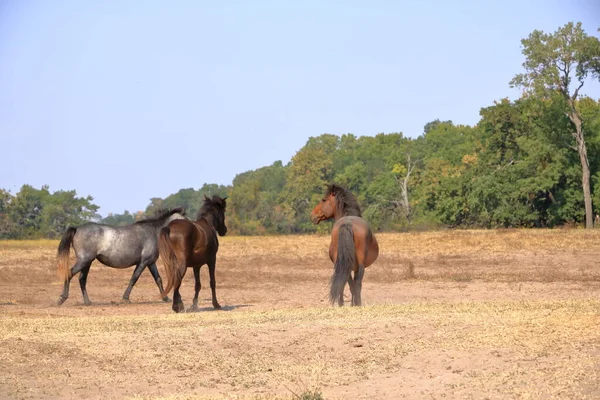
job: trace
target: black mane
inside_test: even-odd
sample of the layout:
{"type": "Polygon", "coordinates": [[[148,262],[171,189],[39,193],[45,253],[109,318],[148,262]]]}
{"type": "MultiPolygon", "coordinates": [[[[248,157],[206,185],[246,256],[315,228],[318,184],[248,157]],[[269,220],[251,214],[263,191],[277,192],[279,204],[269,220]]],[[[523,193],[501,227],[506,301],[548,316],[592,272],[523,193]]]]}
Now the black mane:
{"type": "Polygon", "coordinates": [[[156,212],[154,217],[145,219],[140,221],[135,222],[138,224],[161,222],[165,219],[176,213],[178,213],[184,216],[186,211],[181,207],[171,209],[167,208],[160,209],[156,212]]]}
{"type": "Polygon", "coordinates": [[[348,190],[334,183],[327,186],[327,191],[325,195],[326,197],[332,194],[335,196],[337,210],[341,215],[346,216],[355,216],[362,217],[361,211],[355,196],[348,190]]]}
{"type": "Polygon", "coordinates": [[[197,214],[196,220],[200,220],[202,218],[208,213],[210,213],[213,208],[221,209],[224,213],[226,209],[226,198],[228,197],[222,198],[217,195],[213,195],[212,199],[204,195],[203,204],[197,214]]]}

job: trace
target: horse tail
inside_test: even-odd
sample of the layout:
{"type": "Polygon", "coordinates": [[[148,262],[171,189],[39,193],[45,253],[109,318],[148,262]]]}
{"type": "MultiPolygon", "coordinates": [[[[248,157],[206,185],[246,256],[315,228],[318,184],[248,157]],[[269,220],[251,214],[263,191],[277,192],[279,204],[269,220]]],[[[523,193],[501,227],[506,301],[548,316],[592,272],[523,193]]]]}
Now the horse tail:
{"type": "Polygon", "coordinates": [[[163,227],[160,232],[158,244],[159,248],[159,253],[165,266],[166,278],[166,287],[161,293],[161,297],[166,297],[172,288],[181,282],[181,277],[177,267],[178,267],[178,261],[171,243],[170,236],[170,229],[167,227],[163,227]]]}
{"type": "Polygon", "coordinates": [[[70,251],[74,235],[75,235],[77,228],[73,227],[69,227],[64,234],[59,244],[57,253],[58,269],[58,274],[65,282],[71,278],[70,257],[70,251]]]}
{"type": "Polygon", "coordinates": [[[353,229],[351,224],[343,224],[339,230],[337,256],[334,266],[334,272],[331,278],[329,300],[332,305],[343,294],[344,287],[356,262],[356,258],[353,229]]]}

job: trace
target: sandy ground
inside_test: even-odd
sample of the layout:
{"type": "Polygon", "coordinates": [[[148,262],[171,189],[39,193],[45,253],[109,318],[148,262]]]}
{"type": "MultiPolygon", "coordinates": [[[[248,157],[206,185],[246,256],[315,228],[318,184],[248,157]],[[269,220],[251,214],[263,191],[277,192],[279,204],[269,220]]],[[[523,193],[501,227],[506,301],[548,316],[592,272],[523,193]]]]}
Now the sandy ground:
{"type": "MultiPolygon", "coordinates": [[[[70,297],[61,307],[55,305],[63,287],[56,274],[55,255],[57,243],[0,242],[0,398],[130,398],[147,399],[212,398],[245,399],[298,398],[319,392],[325,399],[550,398],[600,398],[600,232],[559,230],[551,231],[472,231],[378,235],[382,251],[379,260],[364,274],[363,307],[330,307],[326,300],[331,267],[327,255],[328,237],[320,236],[249,238],[223,237],[217,263],[217,293],[223,311],[212,310],[206,266],[202,271],[201,312],[176,314],[161,300],[151,276],[146,270],[132,291],[130,305],[119,301],[134,269],[117,270],[94,263],[88,278],[88,292],[93,305],[84,307],[77,279],[72,281],[70,297]]],[[[189,269],[181,292],[187,307],[193,296],[193,275],[189,269]]]]}

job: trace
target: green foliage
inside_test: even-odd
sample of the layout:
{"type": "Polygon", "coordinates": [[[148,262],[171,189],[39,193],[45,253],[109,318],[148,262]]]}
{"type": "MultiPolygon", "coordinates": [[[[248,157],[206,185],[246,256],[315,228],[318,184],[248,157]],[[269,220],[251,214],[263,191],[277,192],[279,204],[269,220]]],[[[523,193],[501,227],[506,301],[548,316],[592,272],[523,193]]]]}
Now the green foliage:
{"type": "Polygon", "coordinates": [[[522,64],[526,72],[516,75],[511,82],[512,86],[523,87],[543,96],[550,91],[558,91],[569,97],[574,77],[578,82],[578,86],[584,82],[588,77],[597,78],[600,74],[600,40],[596,37],[587,35],[583,29],[581,23],[569,22],[550,35],[539,30],[533,31],[529,36],[521,41],[526,61],[522,64]]]}
{"type": "Polygon", "coordinates": [[[99,207],[92,203],[93,199],[91,196],[83,197],[77,197],[75,191],[57,191],[51,194],[48,186],[44,186],[40,189],[36,189],[29,185],[23,185],[19,192],[13,195],[4,190],[0,190],[0,238],[57,238],[65,231],[67,227],[80,225],[88,221],[99,217],[96,213],[99,207]]]}
{"type": "Polygon", "coordinates": [[[101,223],[109,225],[118,226],[122,226],[132,224],[136,222],[135,216],[128,211],[126,209],[123,214],[110,214],[106,217],[100,220],[101,223]]]}
{"type": "Polygon", "coordinates": [[[205,195],[211,198],[213,195],[226,196],[229,189],[226,186],[213,184],[204,184],[201,188],[197,190],[190,188],[181,189],[176,193],[169,196],[164,199],[156,198],[152,198],[150,203],[147,207],[145,211],[141,216],[145,218],[154,216],[159,209],[170,208],[183,207],[188,218],[195,219],[196,215],[200,208],[205,195]]]}

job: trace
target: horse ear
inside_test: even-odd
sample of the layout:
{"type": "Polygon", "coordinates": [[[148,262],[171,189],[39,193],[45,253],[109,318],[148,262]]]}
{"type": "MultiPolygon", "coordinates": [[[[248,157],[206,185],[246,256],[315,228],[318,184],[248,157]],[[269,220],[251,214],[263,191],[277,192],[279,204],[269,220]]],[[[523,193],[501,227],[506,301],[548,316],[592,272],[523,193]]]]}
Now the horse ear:
{"type": "Polygon", "coordinates": [[[221,199],[224,201],[229,197],[226,196],[221,199]]]}
{"type": "Polygon", "coordinates": [[[204,194],[204,198],[206,201],[210,201],[210,198],[207,197],[206,194],[204,194]]]}

